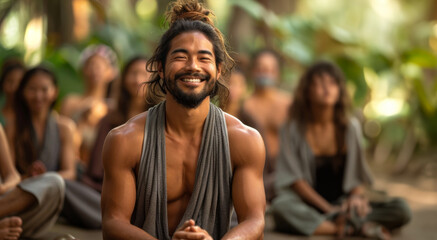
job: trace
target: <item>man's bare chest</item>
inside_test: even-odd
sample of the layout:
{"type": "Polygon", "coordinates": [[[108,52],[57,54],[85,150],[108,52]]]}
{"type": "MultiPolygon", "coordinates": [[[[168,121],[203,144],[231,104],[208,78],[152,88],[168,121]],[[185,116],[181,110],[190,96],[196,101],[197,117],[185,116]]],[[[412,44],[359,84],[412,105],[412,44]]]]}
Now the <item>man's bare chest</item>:
{"type": "Polygon", "coordinates": [[[166,167],[167,189],[167,202],[177,201],[179,199],[187,195],[191,195],[193,191],[196,177],[196,173],[199,151],[199,146],[196,144],[191,144],[188,142],[183,143],[183,142],[166,141],[166,167]]]}

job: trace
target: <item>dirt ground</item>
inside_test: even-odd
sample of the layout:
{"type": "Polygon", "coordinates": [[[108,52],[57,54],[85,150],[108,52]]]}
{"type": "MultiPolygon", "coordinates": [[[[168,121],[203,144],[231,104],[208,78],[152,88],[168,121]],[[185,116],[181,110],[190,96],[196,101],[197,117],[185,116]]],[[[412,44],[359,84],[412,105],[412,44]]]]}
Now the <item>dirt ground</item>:
{"type": "MultiPolygon", "coordinates": [[[[437,174],[421,174],[414,176],[405,176],[401,175],[396,177],[387,177],[387,174],[381,174],[376,171],[374,188],[378,190],[384,190],[391,196],[396,196],[405,198],[409,203],[413,212],[413,217],[411,222],[404,228],[400,231],[395,233],[393,237],[394,240],[437,240],[437,174]]],[[[70,234],[78,239],[85,240],[102,240],[101,231],[92,231],[80,229],[58,223],[52,230],[47,239],[53,239],[62,240],[59,237],[60,234],[70,234]]],[[[336,239],[332,237],[305,237],[288,235],[274,232],[272,219],[266,215],[266,226],[264,239],[269,240],[323,240],[336,239]]],[[[357,240],[361,238],[347,238],[357,240]]]]}

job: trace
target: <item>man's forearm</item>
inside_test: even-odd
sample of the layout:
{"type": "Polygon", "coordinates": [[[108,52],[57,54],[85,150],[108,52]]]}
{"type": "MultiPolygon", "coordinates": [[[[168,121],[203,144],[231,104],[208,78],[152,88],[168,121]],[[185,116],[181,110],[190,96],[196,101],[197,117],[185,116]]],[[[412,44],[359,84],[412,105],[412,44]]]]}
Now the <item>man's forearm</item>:
{"type": "Polygon", "coordinates": [[[228,232],[222,239],[225,240],[241,239],[256,240],[263,239],[263,234],[265,222],[264,221],[264,217],[262,217],[258,219],[254,219],[246,220],[240,223],[235,227],[228,232]]]}
{"type": "Polygon", "coordinates": [[[143,230],[127,222],[116,219],[111,219],[109,220],[104,220],[103,225],[103,238],[106,240],[155,240],[157,239],[147,233],[143,230]]]}

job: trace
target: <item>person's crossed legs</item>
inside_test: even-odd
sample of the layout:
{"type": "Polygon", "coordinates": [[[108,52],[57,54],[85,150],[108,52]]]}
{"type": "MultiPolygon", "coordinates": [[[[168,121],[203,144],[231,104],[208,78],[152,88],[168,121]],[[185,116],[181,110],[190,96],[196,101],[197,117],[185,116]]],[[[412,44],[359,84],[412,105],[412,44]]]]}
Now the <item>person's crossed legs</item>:
{"type": "Polygon", "coordinates": [[[17,217],[7,217],[9,216],[23,211],[27,209],[36,204],[36,200],[34,196],[17,187],[12,190],[4,195],[0,196],[0,240],[13,240],[18,239],[22,231],[22,222],[21,218],[17,217]]]}

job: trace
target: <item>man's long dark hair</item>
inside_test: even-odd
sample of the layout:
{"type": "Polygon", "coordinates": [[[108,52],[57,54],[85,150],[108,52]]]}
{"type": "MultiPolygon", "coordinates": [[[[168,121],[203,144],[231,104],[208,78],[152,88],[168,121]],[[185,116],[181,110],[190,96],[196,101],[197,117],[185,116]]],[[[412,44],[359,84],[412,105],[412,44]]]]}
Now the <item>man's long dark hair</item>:
{"type": "Polygon", "coordinates": [[[203,33],[209,40],[212,43],[215,57],[216,66],[221,65],[221,77],[219,78],[211,94],[211,98],[217,98],[221,106],[225,105],[229,94],[228,85],[226,80],[229,74],[234,62],[227,51],[224,39],[220,31],[214,25],[210,17],[212,13],[196,1],[186,0],[173,2],[171,9],[167,15],[167,19],[170,23],[170,27],[163,35],[153,55],[149,60],[147,64],[147,70],[152,73],[151,79],[148,83],[149,85],[146,92],[146,99],[149,104],[153,105],[163,100],[167,91],[167,87],[164,79],[161,79],[158,73],[160,66],[164,72],[167,55],[170,49],[171,42],[174,38],[182,33],[196,31],[203,33]]]}
{"type": "MultiPolygon", "coordinates": [[[[25,72],[17,90],[15,94],[15,113],[16,117],[15,126],[15,130],[14,147],[17,169],[22,173],[27,170],[27,167],[38,158],[36,146],[35,147],[31,136],[32,128],[32,122],[30,110],[26,101],[24,97],[24,90],[27,85],[34,75],[41,73],[47,75],[55,86],[57,87],[57,80],[54,74],[48,69],[42,66],[38,66],[30,69],[25,72]]],[[[50,107],[52,110],[56,102],[55,100],[50,107]]]]}
{"type": "Polygon", "coordinates": [[[345,79],[341,70],[333,63],[325,61],[320,61],[308,68],[308,69],[301,78],[296,88],[293,102],[289,110],[289,120],[298,123],[299,129],[303,131],[306,127],[306,124],[311,122],[315,119],[312,113],[311,108],[310,89],[316,76],[320,76],[324,74],[327,74],[333,78],[339,87],[339,98],[334,108],[334,119],[337,148],[337,152],[340,153],[343,149],[345,145],[345,132],[347,127],[350,107],[351,107],[350,99],[345,86],[345,79]]]}

